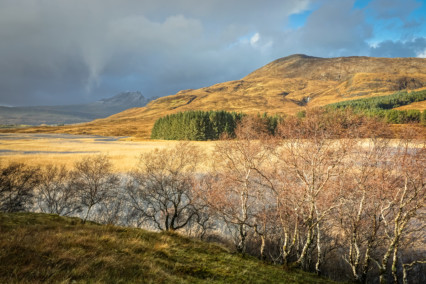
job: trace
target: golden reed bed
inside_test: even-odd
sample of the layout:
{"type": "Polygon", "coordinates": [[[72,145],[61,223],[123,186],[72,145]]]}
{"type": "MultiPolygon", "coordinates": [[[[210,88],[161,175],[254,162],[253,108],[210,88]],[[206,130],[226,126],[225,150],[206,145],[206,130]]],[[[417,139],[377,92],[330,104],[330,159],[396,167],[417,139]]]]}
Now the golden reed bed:
{"type": "MultiPolygon", "coordinates": [[[[161,141],[157,140],[133,141],[129,138],[119,138],[88,136],[78,136],[62,134],[0,134],[0,163],[19,162],[24,162],[30,165],[39,165],[41,166],[49,164],[64,165],[69,168],[77,161],[88,155],[105,154],[109,156],[117,172],[124,172],[132,169],[137,165],[140,154],[154,150],[156,148],[160,149],[172,147],[179,142],[175,141],[161,141]]],[[[215,142],[191,142],[207,150],[212,150],[215,142]]]]}
{"type": "MultiPolygon", "coordinates": [[[[16,133],[0,133],[0,164],[7,164],[11,162],[22,162],[32,166],[44,166],[49,164],[64,165],[69,169],[73,168],[74,163],[88,156],[100,154],[108,155],[113,165],[116,172],[121,173],[134,169],[138,163],[140,155],[158,149],[172,148],[180,141],[150,140],[138,140],[132,137],[109,137],[82,135],[58,134],[38,134],[16,133]]],[[[199,170],[204,171],[208,171],[212,169],[212,155],[217,141],[192,141],[190,142],[204,150],[206,155],[199,170]]],[[[425,142],[424,140],[416,143],[410,143],[410,147],[421,147],[425,142]]],[[[392,144],[398,144],[397,140],[393,140],[392,144]]]]}

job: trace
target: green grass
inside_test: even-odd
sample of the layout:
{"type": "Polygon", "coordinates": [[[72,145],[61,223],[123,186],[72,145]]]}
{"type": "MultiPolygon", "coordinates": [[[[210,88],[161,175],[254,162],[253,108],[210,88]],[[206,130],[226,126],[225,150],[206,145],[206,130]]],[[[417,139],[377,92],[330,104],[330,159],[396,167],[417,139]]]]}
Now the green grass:
{"type": "Polygon", "coordinates": [[[230,252],[217,244],[206,243],[172,233],[155,233],[139,229],[100,225],[93,223],[82,224],[79,218],[60,217],[56,215],[29,213],[16,213],[14,214],[0,214],[0,283],[142,283],[331,283],[329,281],[298,270],[284,270],[280,267],[264,263],[254,258],[230,252]]]}

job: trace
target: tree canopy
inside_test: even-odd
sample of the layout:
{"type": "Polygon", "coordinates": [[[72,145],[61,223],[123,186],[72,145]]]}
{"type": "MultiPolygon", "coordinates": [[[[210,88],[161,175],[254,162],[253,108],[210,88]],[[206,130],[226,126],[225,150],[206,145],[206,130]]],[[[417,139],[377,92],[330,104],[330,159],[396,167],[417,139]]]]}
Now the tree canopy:
{"type": "Polygon", "coordinates": [[[395,124],[415,122],[421,122],[422,124],[426,124],[426,111],[412,110],[396,110],[395,108],[416,102],[425,101],[426,99],[426,90],[408,93],[406,92],[398,92],[391,95],[367,98],[345,101],[332,104],[326,106],[330,109],[352,108],[355,112],[361,112],[367,115],[383,118],[386,122],[395,124]]]}

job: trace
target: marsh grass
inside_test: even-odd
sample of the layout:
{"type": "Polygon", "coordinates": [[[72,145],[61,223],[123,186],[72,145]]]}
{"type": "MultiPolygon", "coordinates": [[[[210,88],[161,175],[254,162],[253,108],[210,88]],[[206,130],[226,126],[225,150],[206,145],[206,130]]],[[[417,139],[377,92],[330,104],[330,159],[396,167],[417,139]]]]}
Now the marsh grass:
{"type": "MultiPolygon", "coordinates": [[[[57,138],[61,136],[53,133],[50,138],[48,133],[45,138],[40,139],[35,136],[38,134],[20,134],[1,134],[0,139],[0,159],[3,163],[20,162],[33,166],[44,166],[49,164],[62,165],[66,166],[68,169],[72,169],[75,163],[85,157],[98,154],[104,154],[109,156],[116,172],[126,172],[133,169],[137,165],[140,155],[157,149],[171,148],[179,142],[175,141],[163,141],[157,140],[147,141],[142,140],[136,141],[126,138],[122,140],[114,141],[97,141],[96,138],[57,138]],[[15,139],[8,139],[13,137],[15,139]],[[10,151],[1,153],[3,151],[10,151]]],[[[190,142],[208,151],[212,151],[214,147],[214,142],[190,142]]]]}
{"type": "MultiPolygon", "coordinates": [[[[107,155],[110,159],[113,166],[114,171],[118,173],[125,173],[134,169],[138,164],[140,155],[158,149],[169,149],[176,145],[179,141],[149,140],[143,140],[131,138],[124,138],[117,141],[110,141],[100,142],[93,138],[80,138],[60,139],[56,138],[58,134],[45,134],[47,138],[40,139],[36,138],[36,134],[26,134],[17,133],[13,134],[0,134],[0,164],[7,164],[13,162],[24,163],[30,166],[44,166],[52,164],[59,166],[63,165],[69,170],[73,169],[76,161],[80,161],[85,157],[101,154],[107,155]],[[17,139],[5,139],[8,137],[14,137],[17,139]],[[29,151],[34,153],[23,154],[29,151]],[[3,151],[12,151],[10,152],[2,152],[3,151]]],[[[217,141],[191,141],[190,143],[199,147],[205,151],[207,157],[199,167],[199,172],[210,172],[213,168],[213,161],[211,157],[216,145],[217,141]]],[[[396,133],[402,132],[404,125],[394,125],[392,130],[396,133]]],[[[426,130],[425,127],[419,127],[419,133],[425,134],[426,130]]],[[[397,144],[396,140],[392,143],[397,144]]]]}
{"type": "Polygon", "coordinates": [[[175,233],[155,233],[140,229],[98,225],[90,222],[83,225],[80,219],[63,217],[55,215],[28,213],[17,213],[13,214],[0,214],[0,283],[171,283],[329,283],[329,281],[298,270],[284,270],[280,267],[264,263],[254,258],[233,253],[216,244],[206,243],[185,237],[175,233]]]}

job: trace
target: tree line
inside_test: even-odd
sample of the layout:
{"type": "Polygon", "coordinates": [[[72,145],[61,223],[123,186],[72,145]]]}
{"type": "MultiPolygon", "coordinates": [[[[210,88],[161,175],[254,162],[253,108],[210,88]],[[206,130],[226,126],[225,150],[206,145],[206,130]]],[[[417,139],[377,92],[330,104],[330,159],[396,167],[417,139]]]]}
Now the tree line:
{"type": "Polygon", "coordinates": [[[412,110],[395,110],[395,108],[416,102],[425,101],[426,99],[426,90],[409,92],[398,92],[390,95],[346,101],[327,105],[327,108],[332,109],[350,108],[354,110],[370,116],[378,117],[389,123],[397,124],[417,122],[426,125],[426,111],[412,110]]]}
{"type": "MultiPolygon", "coordinates": [[[[221,110],[223,111],[191,111],[179,112],[175,114],[171,114],[158,119],[154,124],[151,134],[151,139],[178,140],[193,140],[198,141],[217,140],[223,135],[234,137],[235,133],[234,132],[237,125],[245,115],[244,113],[229,112],[221,110]]],[[[269,116],[265,113],[262,115],[257,115],[267,123],[269,132],[273,133],[278,123],[281,118],[277,116],[269,116]]]]}
{"type": "Polygon", "coordinates": [[[129,173],[115,174],[107,156],[87,157],[76,163],[71,171],[58,166],[32,167],[22,164],[3,165],[0,170],[0,208],[4,213],[27,210],[77,216],[102,223],[181,232],[207,240],[219,241],[232,247],[240,253],[253,255],[266,261],[290,267],[297,267],[339,280],[352,280],[362,283],[424,281],[424,248],[426,173],[426,148],[424,139],[418,140],[413,129],[407,127],[398,141],[386,139],[388,129],[383,122],[347,111],[335,112],[313,110],[306,112],[305,118],[291,117],[278,124],[272,136],[266,122],[258,116],[243,116],[235,129],[234,136],[216,142],[214,150],[209,153],[189,142],[181,142],[172,148],[152,151],[141,155],[138,165],[129,173]],[[205,166],[210,160],[213,171],[205,172],[205,166]]]}

